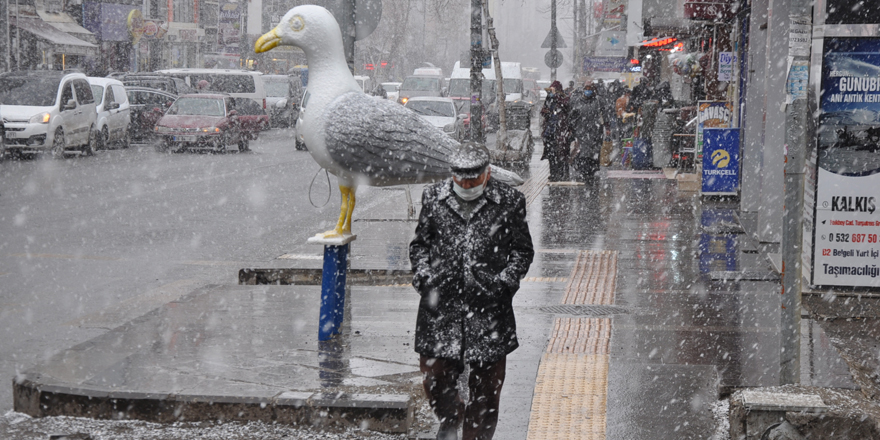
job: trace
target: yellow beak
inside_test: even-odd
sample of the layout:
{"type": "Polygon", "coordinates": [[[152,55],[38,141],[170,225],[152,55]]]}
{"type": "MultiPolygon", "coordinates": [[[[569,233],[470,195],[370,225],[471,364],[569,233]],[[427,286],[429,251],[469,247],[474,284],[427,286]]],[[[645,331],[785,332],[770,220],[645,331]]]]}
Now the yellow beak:
{"type": "Polygon", "coordinates": [[[263,35],[256,41],[254,49],[256,53],[262,53],[270,50],[274,48],[280,44],[281,40],[280,36],[278,35],[277,28],[275,28],[263,35]]]}

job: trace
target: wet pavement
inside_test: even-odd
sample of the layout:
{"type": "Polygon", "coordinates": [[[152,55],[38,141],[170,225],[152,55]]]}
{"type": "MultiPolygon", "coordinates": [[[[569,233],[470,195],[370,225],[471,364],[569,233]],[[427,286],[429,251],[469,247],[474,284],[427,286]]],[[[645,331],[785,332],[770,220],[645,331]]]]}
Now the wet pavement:
{"type": "MultiPolygon", "coordinates": [[[[716,403],[729,389],[778,385],[779,285],[757,247],[737,224],[735,205],[722,201],[702,201],[696,193],[683,191],[660,171],[633,172],[612,170],[576,186],[546,185],[546,163],[533,161],[524,190],[529,195],[528,217],[536,251],[535,260],[514,301],[521,347],[509,356],[496,439],[567,438],[564,429],[579,427],[607,439],[709,439],[717,430],[716,403]],[[546,309],[559,305],[591,308],[546,309]],[[602,254],[609,260],[591,265],[602,254]]],[[[219,285],[204,287],[105,334],[53,356],[20,377],[15,409],[45,414],[70,414],[72,407],[50,396],[37,401],[29,390],[107,398],[172,402],[153,420],[192,419],[207,415],[227,420],[295,420],[321,426],[314,414],[299,417],[290,407],[393,406],[406,400],[414,411],[413,430],[425,429],[433,423],[418,389],[417,356],[411,348],[418,296],[406,285],[350,286],[345,330],[333,344],[317,343],[318,285],[263,286],[219,285]],[[185,407],[195,401],[234,404],[231,411],[199,414],[204,407],[185,407]]],[[[368,189],[369,193],[386,192],[390,197],[362,197],[372,202],[358,206],[353,227],[359,237],[352,247],[351,269],[409,270],[407,246],[415,225],[402,188],[368,189]]],[[[803,321],[802,382],[813,386],[857,388],[822,327],[811,320],[803,321]]],[[[303,243],[286,249],[265,268],[320,269],[321,247],[303,243]]],[[[400,428],[377,422],[367,427],[390,432],[400,428]]],[[[420,187],[410,189],[417,213],[420,187]]],[[[150,419],[146,410],[130,415],[150,419]]],[[[92,408],[99,415],[108,408],[92,408]]]]}

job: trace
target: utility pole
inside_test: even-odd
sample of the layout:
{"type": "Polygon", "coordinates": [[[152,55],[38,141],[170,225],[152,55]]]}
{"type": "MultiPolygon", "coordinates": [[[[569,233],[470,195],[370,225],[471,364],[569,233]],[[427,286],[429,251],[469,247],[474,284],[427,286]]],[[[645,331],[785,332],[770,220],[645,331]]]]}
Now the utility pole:
{"type": "Polygon", "coordinates": [[[499,49],[499,43],[495,31],[492,17],[489,12],[488,4],[487,0],[482,0],[483,4],[487,30],[491,44],[491,55],[492,53],[496,82],[496,102],[498,103],[499,121],[497,136],[496,149],[500,151],[505,151],[508,149],[505,94],[503,83],[503,74],[501,64],[499,49]]]}
{"type": "Polygon", "coordinates": [[[578,78],[580,73],[578,68],[577,61],[579,57],[579,40],[578,35],[580,14],[578,10],[579,2],[578,0],[572,0],[573,12],[573,30],[572,61],[572,75],[574,78],[578,78]]]}
{"type": "Polygon", "coordinates": [[[355,19],[356,9],[355,0],[341,0],[340,15],[342,19],[340,23],[343,41],[344,50],[346,62],[352,74],[354,74],[355,39],[356,35],[355,28],[355,19]]]}
{"type": "Polygon", "coordinates": [[[481,97],[482,81],[482,61],[483,57],[482,42],[482,4],[481,0],[471,0],[471,59],[470,82],[471,91],[470,98],[470,121],[471,141],[478,143],[483,144],[482,109],[481,97]]]}
{"type": "MultiPolygon", "coordinates": [[[[556,14],[556,0],[551,0],[551,53],[556,53],[557,49],[557,37],[556,14]]],[[[556,73],[556,67],[551,67],[551,82],[556,81],[557,77],[556,73]]]]}
{"type": "Polygon", "coordinates": [[[812,21],[810,0],[793,0],[791,4],[789,26],[789,57],[792,61],[788,73],[787,90],[790,100],[786,108],[783,229],[782,246],[782,296],[780,322],[781,333],[780,344],[780,385],[797,384],[800,380],[800,322],[803,268],[802,263],[804,192],[804,173],[807,143],[812,137],[808,132],[812,126],[808,102],[809,68],[812,21]]]}
{"type": "Polygon", "coordinates": [[[10,62],[11,64],[10,53],[10,33],[9,10],[9,0],[0,0],[0,32],[2,32],[2,37],[0,37],[0,72],[11,71],[10,62]]]}

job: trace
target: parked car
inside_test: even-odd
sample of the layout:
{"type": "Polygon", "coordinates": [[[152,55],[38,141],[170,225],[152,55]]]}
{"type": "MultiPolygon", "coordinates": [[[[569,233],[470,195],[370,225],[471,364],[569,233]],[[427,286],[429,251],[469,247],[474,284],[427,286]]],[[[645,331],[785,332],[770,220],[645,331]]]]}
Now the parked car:
{"type": "Polygon", "coordinates": [[[398,102],[405,105],[408,99],[417,96],[429,96],[438,97],[445,96],[442,86],[442,77],[438,76],[418,76],[414,75],[406,78],[398,89],[398,102]]]}
{"type": "Polygon", "coordinates": [[[211,93],[182,95],[175,101],[156,125],[155,131],[160,138],[159,150],[180,151],[186,149],[209,149],[216,152],[224,152],[229,145],[237,146],[240,151],[246,151],[248,147],[247,138],[242,136],[241,125],[232,96],[211,93]]]}
{"type": "Polygon", "coordinates": [[[220,69],[196,69],[184,68],[178,69],[161,70],[156,73],[173,77],[183,79],[188,86],[194,88],[197,92],[216,93],[226,94],[234,98],[248,98],[261,105],[263,109],[267,108],[266,92],[261,77],[263,73],[246,70],[220,69]]]}
{"type": "Polygon", "coordinates": [[[246,98],[233,98],[233,108],[236,112],[245,145],[245,150],[248,149],[248,141],[257,139],[259,132],[268,129],[270,124],[270,118],[266,112],[258,105],[251,100],[246,98]]]}
{"type": "Polygon", "coordinates": [[[141,87],[161,90],[176,96],[186,93],[194,93],[195,89],[187,85],[184,79],[153,73],[139,73],[135,74],[129,73],[115,78],[120,80],[127,87],[141,87]]]}
{"type": "Polygon", "coordinates": [[[130,144],[130,137],[129,128],[131,120],[129,101],[122,82],[115,79],[96,77],[88,77],[94,98],[95,96],[97,117],[96,123],[97,137],[97,149],[108,149],[114,142],[126,149],[130,144]]]}
{"type": "Polygon", "coordinates": [[[295,150],[306,150],[307,148],[301,131],[302,117],[306,109],[310,95],[306,87],[304,91],[302,99],[299,106],[299,111],[298,116],[296,120],[295,127],[295,150]]]}
{"type": "Polygon", "coordinates": [[[403,105],[407,108],[413,111],[454,139],[460,141],[464,139],[464,123],[465,115],[459,115],[456,110],[456,107],[452,99],[440,97],[412,97],[403,105]]]}
{"type": "Polygon", "coordinates": [[[293,126],[298,115],[298,111],[303,92],[302,82],[298,76],[280,75],[263,75],[262,78],[266,92],[266,109],[269,115],[271,125],[278,127],[288,127],[293,126]]]}
{"type": "Polygon", "coordinates": [[[384,89],[387,95],[387,99],[397,102],[399,95],[399,88],[402,83],[398,82],[386,82],[380,84],[384,89]]]}
{"type": "Polygon", "coordinates": [[[85,74],[60,71],[16,71],[0,75],[0,119],[5,120],[5,146],[7,153],[22,154],[32,154],[48,151],[59,159],[71,150],[78,150],[87,156],[94,153],[97,141],[95,100],[85,74]]]}
{"type": "Polygon", "coordinates": [[[141,143],[151,143],[154,139],[154,128],[156,124],[179,96],[161,90],[149,88],[125,87],[130,106],[131,122],[129,126],[129,135],[132,142],[141,143]]]}

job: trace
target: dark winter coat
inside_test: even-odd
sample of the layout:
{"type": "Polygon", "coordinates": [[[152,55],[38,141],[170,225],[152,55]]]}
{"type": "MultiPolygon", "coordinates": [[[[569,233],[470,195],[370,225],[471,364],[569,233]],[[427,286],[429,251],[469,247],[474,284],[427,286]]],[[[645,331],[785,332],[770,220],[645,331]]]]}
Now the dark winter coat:
{"type": "Polygon", "coordinates": [[[589,97],[584,96],[582,91],[571,100],[571,115],[570,119],[574,135],[580,144],[586,143],[600,145],[604,134],[603,121],[603,109],[601,98],[595,94],[589,97]]]}
{"type": "Polygon", "coordinates": [[[541,111],[541,117],[542,139],[544,146],[544,151],[541,159],[569,158],[569,147],[573,139],[569,122],[570,107],[568,99],[560,92],[552,96],[548,95],[541,111]]]}
{"type": "Polygon", "coordinates": [[[512,300],[533,259],[534,251],[526,219],[525,198],[521,193],[491,178],[481,198],[477,199],[470,220],[466,220],[458,198],[453,191],[451,179],[424,187],[419,221],[415,236],[410,245],[410,258],[414,274],[413,285],[421,296],[418,312],[415,337],[415,351],[425,356],[460,359],[468,363],[497,361],[518,347],[512,300]]]}

